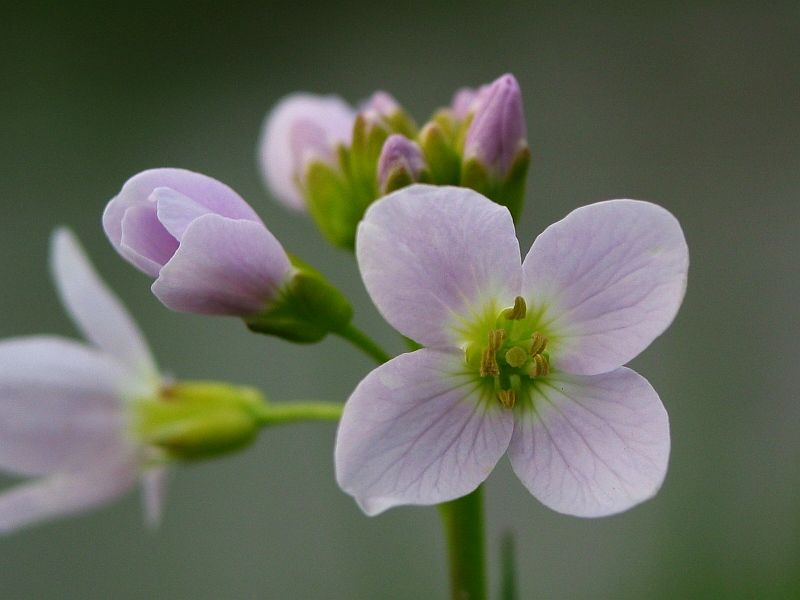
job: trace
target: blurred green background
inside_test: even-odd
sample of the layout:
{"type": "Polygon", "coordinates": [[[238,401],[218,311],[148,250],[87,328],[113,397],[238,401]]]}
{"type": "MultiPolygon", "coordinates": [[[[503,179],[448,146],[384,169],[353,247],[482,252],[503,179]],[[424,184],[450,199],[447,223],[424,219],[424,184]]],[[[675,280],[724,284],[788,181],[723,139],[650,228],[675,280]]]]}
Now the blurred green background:
{"type": "MultiPolygon", "coordinates": [[[[100,270],[136,314],[163,368],[184,378],[216,378],[256,384],[276,400],[307,399],[344,400],[371,363],[336,339],[305,348],[250,334],[236,320],[171,314],[149,294],[149,281],[115,256],[98,225],[101,209],[130,175],[152,166],[182,166],[208,173],[230,184],[252,203],[278,238],[353,293],[358,323],[396,351],[403,349],[367,299],[350,255],[327,248],[307,219],[287,212],[267,196],[258,175],[253,152],[263,115],[280,97],[295,90],[338,93],[354,103],[379,87],[391,91],[421,122],[459,86],[480,84],[510,70],[523,87],[533,157],[526,210],[518,232],[524,251],[542,228],[579,205],[606,198],[631,197],[659,202],[678,216],[688,237],[692,259],[688,295],[674,326],[632,364],[657,388],[671,416],[673,452],[666,484],[655,499],[627,513],[606,519],[583,520],[552,513],[527,494],[504,460],[487,483],[489,546],[496,585],[500,535],[510,528],[516,535],[522,598],[800,598],[800,460],[798,227],[800,215],[800,7],[797,2],[589,3],[278,3],[163,2],[147,3],[6,3],[0,23],[0,275],[0,337],[43,332],[76,335],[53,294],[46,267],[48,235],[57,223],[76,229],[100,270]]],[[[447,593],[442,539],[435,509],[401,508],[367,519],[333,482],[334,425],[317,424],[265,431],[252,449],[224,460],[175,469],[163,527],[155,534],[144,529],[137,495],[85,516],[55,522],[0,539],[0,598],[54,598],[333,598],[445,598],[447,593]]]]}

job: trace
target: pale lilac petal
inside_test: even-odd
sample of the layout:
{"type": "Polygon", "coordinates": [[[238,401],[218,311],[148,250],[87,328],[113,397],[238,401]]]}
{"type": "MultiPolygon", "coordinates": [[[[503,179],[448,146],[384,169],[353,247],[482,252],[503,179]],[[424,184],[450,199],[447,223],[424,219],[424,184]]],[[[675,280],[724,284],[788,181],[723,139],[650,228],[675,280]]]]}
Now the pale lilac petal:
{"type": "Polygon", "coordinates": [[[337,436],[335,459],[337,480],[342,489],[354,496],[366,514],[375,515],[393,506],[405,504],[426,505],[441,503],[467,494],[485,480],[507,448],[513,431],[513,413],[500,407],[499,403],[482,398],[474,378],[465,372],[462,352],[422,349],[396,358],[372,371],[358,386],[346,404],[337,436]]]}
{"type": "Polygon", "coordinates": [[[198,217],[214,212],[198,202],[170,188],[157,188],[151,195],[157,206],[157,216],[159,221],[172,237],[180,242],[186,229],[198,217]]]}
{"type": "Polygon", "coordinates": [[[503,307],[512,305],[520,290],[521,276],[519,248],[510,214],[507,209],[466,188],[414,185],[395,192],[372,204],[358,228],[356,246],[359,267],[368,292],[384,318],[401,333],[427,346],[459,346],[464,340],[464,328],[491,313],[492,320],[503,307]]]}
{"type": "Polygon", "coordinates": [[[559,512],[584,517],[599,517],[624,511],[653,496],[662,484],[666,473],[670,449],[668,416],[656,392],[644,378],[628,368],[620,368],[612,372],[596,376],[553,375],[537,385],[533,395],[533,405],[521,402],[516,411],[517,419],[509,453],[513,469],[531,493],[545,505],[559,512]]]}
{"type": "Polygon", "coordinates": [[[68,229],[57,229],[52,236],[50,264],[55,283],[63,305],[85,338],[110,355],[118,359],[143,379],[157,381],[158,373],[149,348],[139,329],[125,308],[114,294],[99,277],[74,235],[68,229]]]}
{"type": "Polygon", "coordinates": [[[631,200],[612,200],[579,208],[545,230],[535,241],[523,264],[523,294],[535,310],[543,310],[543,327],[551,338],[551,363],[560,371],[584,374],[595,374],[610,371],[635,357],[669,326],[676,314],[685,293],[688,265],[688,249],[679,223],[668,211],[654,204],[631,200]]]}
{"type": "Polygon", "coordinates": [[[154,294],[168,307],[177,311],[205,314],[248,315],[262,310],[276,295],[289,276],[291,267],[288,257],[279,242],[261,223],[247,220],[233,220],[214,214],[208,214],[193,221],[184,233],[180,247],[173,257],[162,269],[152,288],[154,294]]]}
{"type": "Polygon", "coordinates": [[[46,337],[27,337],[6,340],[0,343],[0,468],[20,474],[37,475],[78,466],[121,437],[125,426],[122,396],[132,390],[129,372],[120,363],[90,347],[65,339],[46,337]]]}
{"type": "Polygon", "coordinates": [[[265,119],[259,144],[259,165],[271,194],[292,208],[302,210],[305,204],[298,181],[309,161],[315,159],[326,161],[332,160],[334,147],[338,144],[349,145],[356,112],[345,102],[337,96],[320,96],[304,93],[297,93],[283,98],[265,119]]]}
{"type": "Polygon", "coordinates": [[[130,178],[123,186],[119,194],[111,200],[104,211],[103,224],[106,234],[117,249],[122,239],[122,230],[121,225],[124,214],[131,206],[140,206],[149,203],[156,209],[150,197],[155,188],[170,188],[190,198],[216,213],[232,218],[259,220],[252,208],[233,190],[223,183],[209,176],[184,169],[170,168],[159,168],[142,171],[130,178]]]}
{"type": "Polygon", "coordinates": [[[121,255],[147,274],[156,278],[159,268],[165,264],[176,250],[178,244],[157,219],[156,200],[152,195],[157,188],[169,188],[201,205],[210,211],[231,218],[259,221],[258,217],[249,205],[230,187],[217,180],[202,174],[182,169],[162,168],[143,171],[129,179],[116,197],[109,202],[103,214],[103,227],[111,243],[121,255]]]}
{"type": "Polygon", "coordinates": [[[167,485],[169,477],[169,470],[165,467],[151,467],[144,471],[141,476],[142,492],[142,500],[144,511],[146,525],[152,529],[158,528],[161,522],[163,514],[167,491],[167,485]]]}
{"type": "Polygon", "coordinates": [[[157,277],[160,270],[170,259],[178,248],[178,242],[164,227],[158,219],[156,203],[148,201],[148,203],[131,207],[126,210],[121,222],[121,239],[117,249],[120,254],[135,266],[151,277],[157,277]]]}
{"type": "Polygon", "coordinates": [[[126,493],[137,482],[138,470],[133,456],[115,449],[111,449],[106,452],[103,461],[78,471],[68,471],[56,473],[36,481],[18,485],[10,490],[0,494],[0,534],[7,534],[20,528],[58,517],[79,513],[109,502],[126,493]]]}
{"type": "Polygon", "coordinates": [[[473,108],[478,95],[478,90],[471,88],[465,87],[457,90],[452,99],[451,103],[451,107],[456,118],[462,120],[470,113],[473,108]]]}

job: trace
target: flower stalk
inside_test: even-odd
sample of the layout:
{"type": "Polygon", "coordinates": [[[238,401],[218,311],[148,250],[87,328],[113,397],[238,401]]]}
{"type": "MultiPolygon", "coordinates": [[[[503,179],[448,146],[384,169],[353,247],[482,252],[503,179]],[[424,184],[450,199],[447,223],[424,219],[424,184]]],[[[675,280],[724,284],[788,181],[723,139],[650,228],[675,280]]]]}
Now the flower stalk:
{"type": "Polygon", "coordinates": [[[485,600],[487,596],[487,589],[485,559],[485,534],[482,485],[474,491],[461,498],[440,504],[439,509],[445,533],[450,575],[451,596],[452,600],[485,600]]]}

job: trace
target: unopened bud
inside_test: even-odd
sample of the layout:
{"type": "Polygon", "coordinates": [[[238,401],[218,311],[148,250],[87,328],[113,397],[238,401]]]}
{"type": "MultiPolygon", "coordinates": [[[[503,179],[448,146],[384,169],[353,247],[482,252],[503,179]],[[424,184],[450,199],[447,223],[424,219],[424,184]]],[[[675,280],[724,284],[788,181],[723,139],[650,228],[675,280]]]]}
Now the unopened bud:
{"type": "Polygon", "coordinates": [[[527,147],[526,136],[526,126],[520,88],[513,75],[507,74],[502,76],[471,102],[475,105],[473,118],[466,136],[464,147],[464,162],[475,160],[486,169],[488,176],[499,179],[506,179],[518,154],[527,147]]]}
{"type": "Polygon", "coordinates": [[[427,165],[420,148],[416,143],[399,134],[394,134],[388,138],[384,144],[378,163],[378,177],[381,194],[384,195],[413,183],[422,181],[427,171],[427,165]]]}

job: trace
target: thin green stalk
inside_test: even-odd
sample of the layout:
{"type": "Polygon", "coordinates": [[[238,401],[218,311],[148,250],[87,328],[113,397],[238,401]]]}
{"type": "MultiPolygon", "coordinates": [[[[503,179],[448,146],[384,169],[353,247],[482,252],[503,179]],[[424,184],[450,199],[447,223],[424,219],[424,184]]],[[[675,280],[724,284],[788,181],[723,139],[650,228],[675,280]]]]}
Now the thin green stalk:
{"type": "Polygon", "coordinates": [[[372,358],[379,364],[383,364],[391,359],[390,355],[380,347],[377,343],[351,323],[339,330],[333,332],[351,343],[372,358]]]}
{"type": "Polygon", "coordinates": [[[456,500],[441,504],[439,508],[444,527],[448,556],[451,590],[451,599],[456,600],[487,600],[487,588],[485,558],[485,533],[483,507],[482,485],[473,492],[456,500]]]}
{"type": "Polygon", "coordinates": [[[259,421],[262,426],[308,421],[338,421],[342,415],[343,405],[339,403],[311,401],[307,402],[290,402],[275,404],[266,404],[259,408],[259,421]]]}

